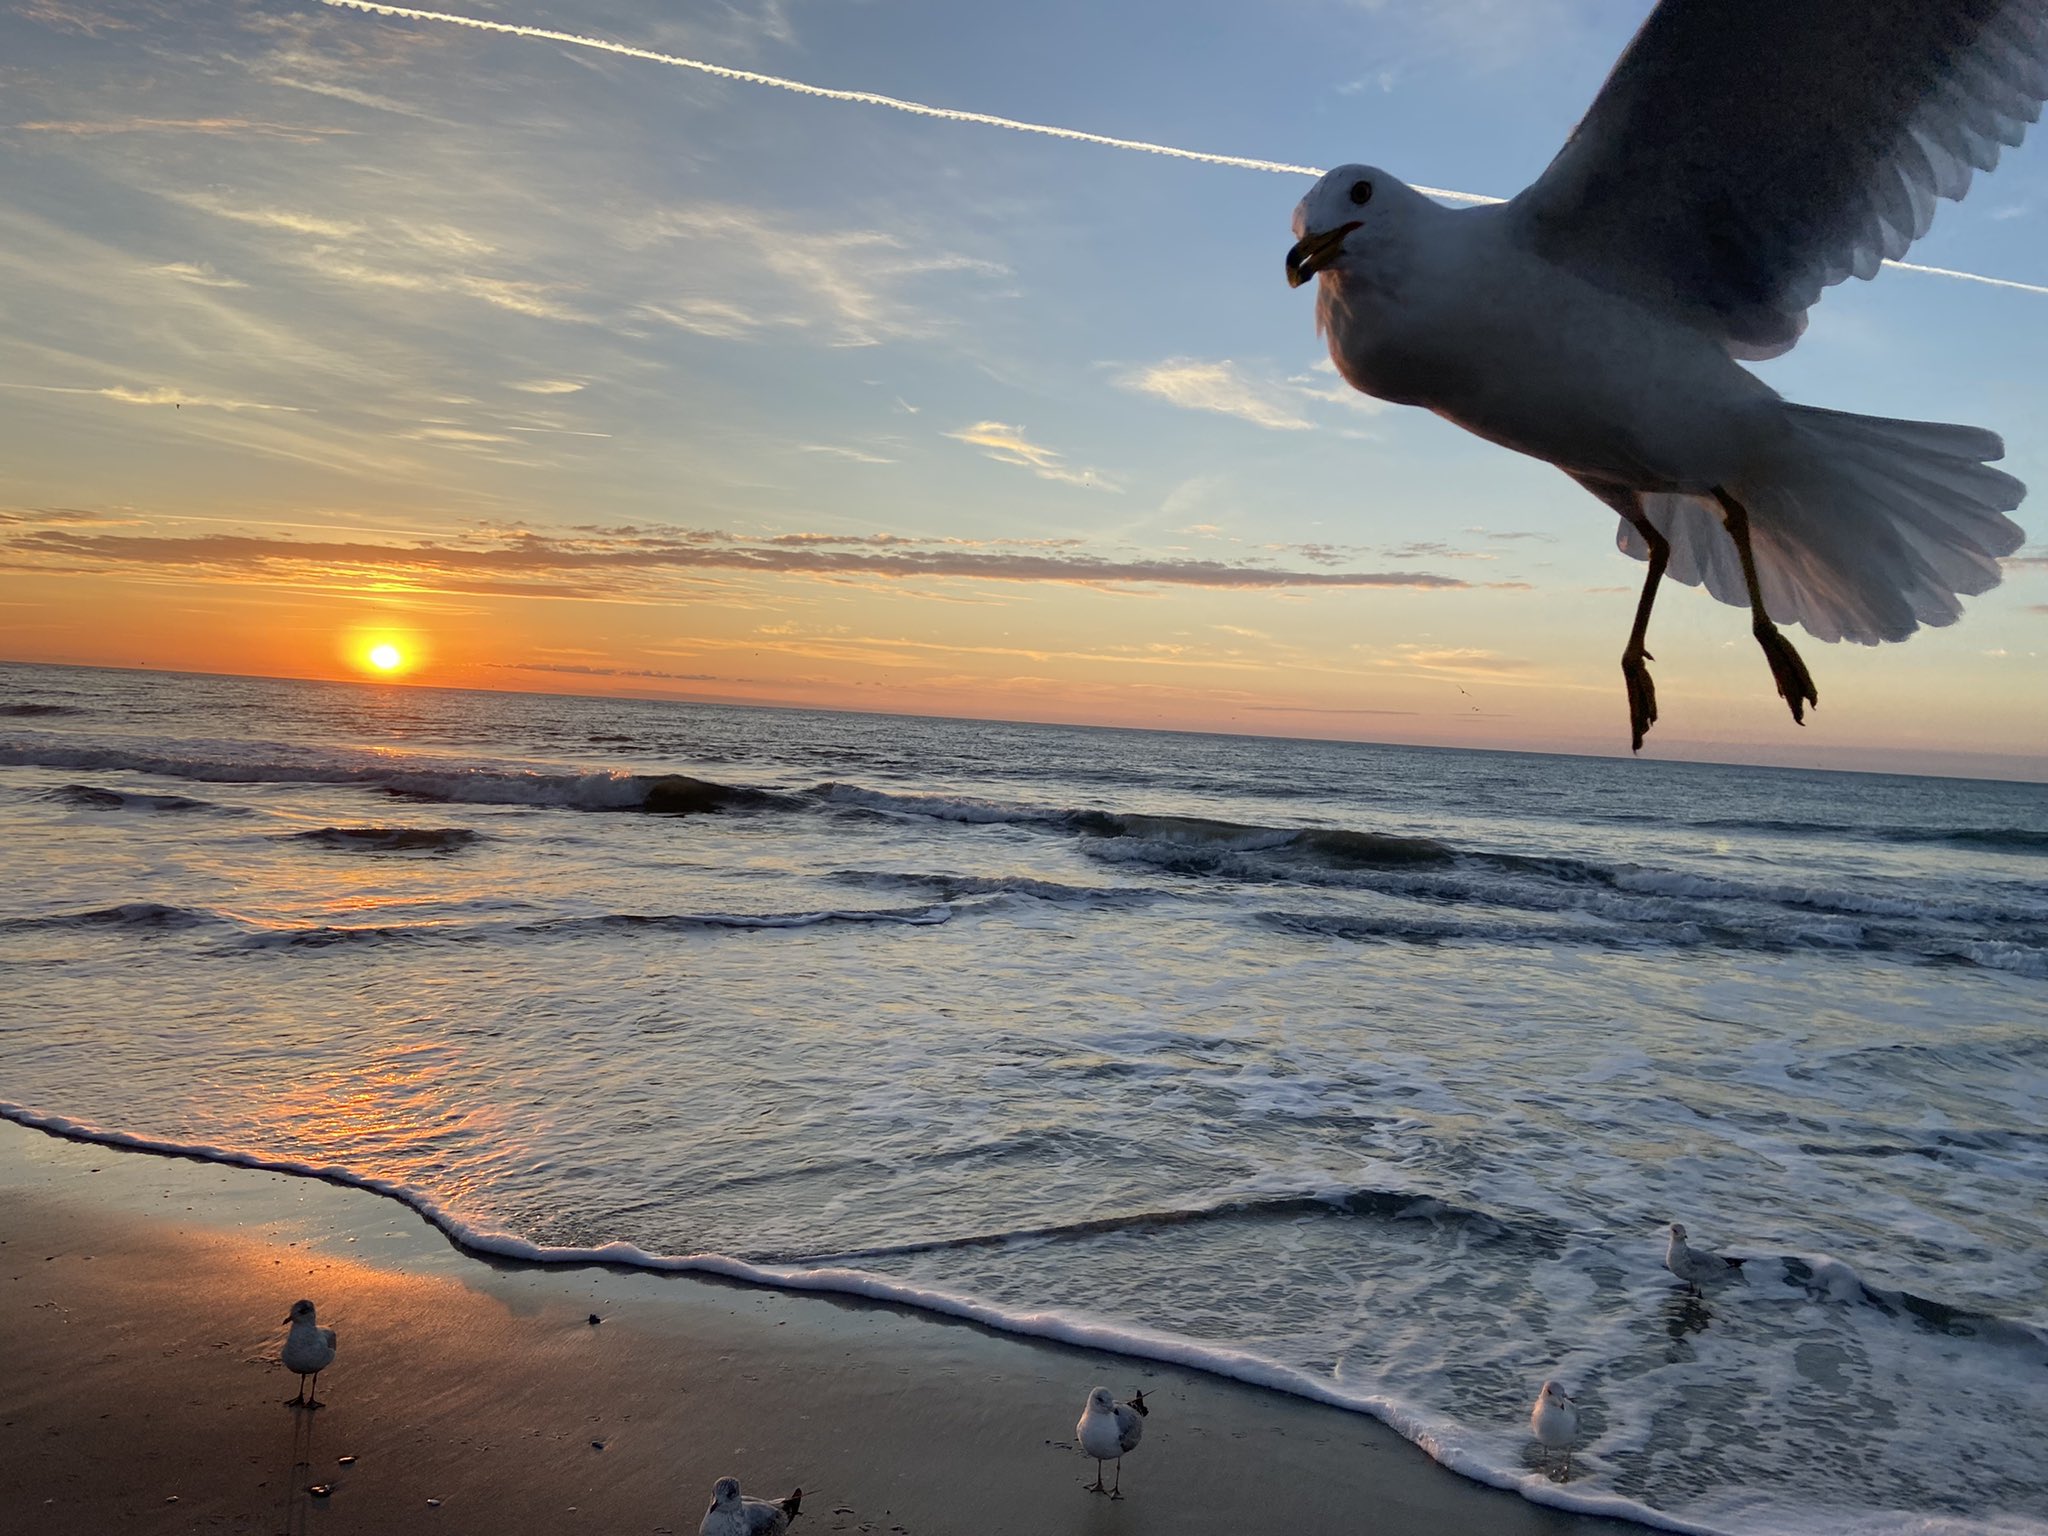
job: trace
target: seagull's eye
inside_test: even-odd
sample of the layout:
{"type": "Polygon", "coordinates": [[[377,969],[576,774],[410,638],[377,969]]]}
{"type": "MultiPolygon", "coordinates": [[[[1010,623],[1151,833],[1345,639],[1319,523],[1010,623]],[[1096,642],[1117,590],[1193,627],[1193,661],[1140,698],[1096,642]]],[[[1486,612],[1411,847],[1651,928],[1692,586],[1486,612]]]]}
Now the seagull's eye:
{"type": "Polygon", "coordinates": [[[1363,205],[1370,201],[1373,191],[1371,183],[1366,180],[1359,180],[1352,185],[1349,192],[1350,201],[1356,205],[1363,205]]]}

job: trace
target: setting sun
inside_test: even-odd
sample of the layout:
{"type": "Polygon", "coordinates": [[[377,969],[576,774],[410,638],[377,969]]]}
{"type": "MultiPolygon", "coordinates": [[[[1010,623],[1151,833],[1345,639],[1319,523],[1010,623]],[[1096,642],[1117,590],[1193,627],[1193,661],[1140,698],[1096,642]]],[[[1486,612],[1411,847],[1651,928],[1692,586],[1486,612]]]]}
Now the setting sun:
{"type": "Polygon", "coordinates": [[[397,647],[389,643],[381,643],[372,647],[367,654],[367,660],[372,667],[381,672],[390,672],[398,669],[404,664],[404,656],[397,647]]]}

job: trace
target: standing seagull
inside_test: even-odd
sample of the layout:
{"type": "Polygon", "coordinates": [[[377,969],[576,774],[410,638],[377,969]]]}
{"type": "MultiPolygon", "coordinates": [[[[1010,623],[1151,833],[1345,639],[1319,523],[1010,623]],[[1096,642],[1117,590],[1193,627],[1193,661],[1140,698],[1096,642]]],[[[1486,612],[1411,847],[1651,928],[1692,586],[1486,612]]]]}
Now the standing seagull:
{"type": "Polygon", "coordinates": [[[1107,1493],[1114,1499],[1120,1499],[1120,1464],[1122,1457],[1136,1448],[1142,1437],[1145,1417],[1150,1413],[1140,1390],[1126,1404],[1116,1404],[1109,1389],[1100,1386],[1091,1391],[1075,1431],[1082,1452],[1098,1461],[1097,1479],[1086,1491],[1107,1493]],[[1116,1463],[1116,1486],[1105,1489],[1102,1480],[1102,1462],[1112,1460],[1116,1463]]]}
{"type": "Polygon", "coordinates": [[[1689,1246],[1687,1229],[1679,1222],[1668,1225],[1668,1241],[1664,1264],[1671,1273],[1686,1283],[1689,1289],[1697,1296],[1701,1284],[1736,1277],[1746,1260],[1742,1258],[1724,1256],[1689,1246]]]}
{"type": "Polygon", "coordinates": [[[1875,644],[1958,619],[1961,596],[1988,591],[2025,535],[2010,518],[2026,488],[1986,462],[2003,456],[2001,439],[1984,429],[1851,415],[1787,402],[1739,364],[1790,350],[1822,288],[1902,255],[1931,225],[1937,197],[1955,198],[2037,119],[2048,90],[2048,0],[1660,0],[1557,158],[1509,203],[1453,211],[1372,166],[1348,165],[1326,173],[1295,210],[1289,284],[1321,274],[1317,318],[1338,371],[1361,392],[1429,409],[1490,441],[1556,465],[1621,516],[1620,548],[1649,565],[1622,662],[1636,750],[1658,715],[1645,642],[1657,585],[1666,574],[1749,611],[1778,690],[1799,724],[1818,691],[1777,621],[1799,623],[1818,639],[1875,644]]]}
{"type": "Polygon", "coordinates": [[[1534,1436],[1547,1452],[1562,1449],[1564,1453],[1563,1478],[1569,1480],[1572,1447],[1578,1435],[1579,1419],[1575,1404],[1553,1380],[1545,1380],[1531,1414],[1531,1425],[1534,1436]]]}
{"type": "Polygon", "coordinates": [[[337,1336],[334,1330],[317,1326],[315,1308],[311,1301],[302,1299],[294,1303],[285,1322],[290,1327],[281,1352],[282,1363],[300,1377],[298,1398],[285,1401],[286,1406],[317,1409],[323,1406],[317,1399],[317,1376],[332,1364],[336,1353],[337,1336]],[[309,1393],[307,1379],[310,1375],[313,1389],[309,1393]]]}
{"type": "Polygon", "coordinates": [[[730,1476],[715,1483],[710,1506],[700,1525],[699,1536],[782,1536],[799,1512],[802,1493],[800,1487],[781,1500],[769,1501],[743,1496],[739,1482],[730,1476]]]}

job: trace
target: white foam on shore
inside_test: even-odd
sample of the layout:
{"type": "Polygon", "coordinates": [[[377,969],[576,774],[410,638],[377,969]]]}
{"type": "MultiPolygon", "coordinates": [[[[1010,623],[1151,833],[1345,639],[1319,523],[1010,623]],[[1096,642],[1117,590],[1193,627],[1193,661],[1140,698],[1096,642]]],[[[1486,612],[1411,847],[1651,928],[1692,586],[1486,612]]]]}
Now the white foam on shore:
{"type": "MultiPolygon", "coordinates": [[[[465,1251],[550,1266],[605,1264],[656,1272],[713,1276],[790,1291],[856,1296],[976,1323],[993,1330],[1187,1368],[1375,1418],[1460,1476],[1562,1511],[1623,1519],[1693,1536],[1730,1536],[1724,1529],[1676,1517],[1620,1495],[1557,1485],[1538,1472],[1491,1463],[1469,1445],[1461,1425],[1388,1395],[1349,1390],[1336,1382],[1247,1352],[1148,1330],[1104,1323],[1054,1310],[1010,1311],[970,1297],[892,1280],[852,1268],[760,1265],[714,1253],[663,1256],[622,1241],[587,1247],[552,1247],[471,1226],[421,1190],[333,1165],[319,1165],[232,1148],[183,1143],[98,1127],[0,1100],[0,1119],[69,1140],[320,1180],[384,1196],[407,1206],[465,1251]]],[[[1913,1530],[1932,1534],[1940,1527],[1922,1523],[1913,1530]]]]}

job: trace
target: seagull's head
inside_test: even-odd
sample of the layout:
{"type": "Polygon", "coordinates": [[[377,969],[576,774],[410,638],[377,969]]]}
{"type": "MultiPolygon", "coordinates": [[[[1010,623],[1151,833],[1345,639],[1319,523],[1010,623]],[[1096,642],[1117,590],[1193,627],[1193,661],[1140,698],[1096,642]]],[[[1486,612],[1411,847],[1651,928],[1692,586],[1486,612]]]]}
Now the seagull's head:
{"type": "Polygon", "coordinates": [[[1675,1222],[1668,1224],[1667,1231],[1669,1236],[1680,1242],[1686,1241],[1688,1234],[1686,1227],[1681,1224],[1675,1222]]]}
{"type": "Polygon", "coordinates": [[[1297,241],[1286,257],[1286,275],[1291,288],[1305,284],[1320,271],[1340,265],[1346,253],[1348,240],[1363,243],[1390,220],[1399,220],[1407,203],[1420,198],[1411,188],[1374,167],[1351,164],[1327,172],[1294,209],[1292,225],[1297,241]]]}
{"type": "Polygon", "coordinates": [[[738,1481],[730,1477],[723,1477],[716,1482],[712,1493],[711,1510],[730,1508],[741,1500],[741,1489],[738,1481]]]}
{"type": "Polygon", "coordinates": [[[288,1317],[284,1320],[287,1325],[303,1324],[310,1325],[315,1323],[316,1313],[314,1304],[309,1300],[300,1299],[291,1306],[288,1317]]]}
{"type": "Polygon", "coordinates": [[[1091,1391],[1088,1401],[1088,1411],[1096,1413],[1113,1413],[1115,1406],[1113,1395],[1107,1387],[1097,1387],[1091,1391]]]}
{"type": "Polygon", "coordinates": [[[1542,1385],[1540,1396],[1547,1400],[1563,1403],[1569,1403],[1570,1399],[1554,1380],[1546,1380],[1542,1385]]]}

